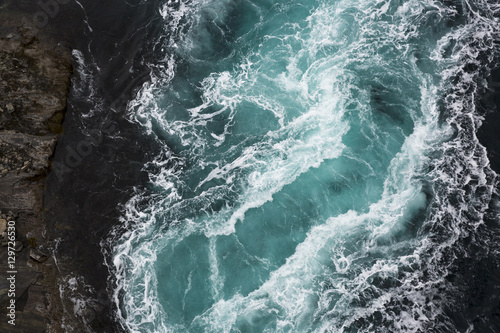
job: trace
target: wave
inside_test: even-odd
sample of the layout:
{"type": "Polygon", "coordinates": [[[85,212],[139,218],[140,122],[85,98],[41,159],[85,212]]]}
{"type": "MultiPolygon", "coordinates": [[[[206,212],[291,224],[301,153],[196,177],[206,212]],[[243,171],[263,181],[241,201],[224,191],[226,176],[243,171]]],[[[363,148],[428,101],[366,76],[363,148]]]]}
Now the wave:
{"type": "Polygon", "coordinates": [[[163,152],[143,167],[151,174],[149,188],[139,191],[125,206],[121,225],[111,232],[112,259],[109,265],[116,278],[112,286],[118,316],[125,330],[175,332],[271,332],[472,331],[479,323],[457,318],[466,311],[458,295],[464,294],[466,275],[454,280],[463,257],[475,261],[472,243],[481,243],[486,257],[497,251],[496,245],[486,241],[494,236],[488,221],[498,213],[498,182],[476,133],[483,119],[476,102],[487,87],[485,81],[496,59],[495,40],[499,37],[498,9],[487,2],[404,1],[335,1],[274,3],[251,1],[167,1],[159,10],[166,23],[162,40],[164,59],[151,65],[153,75],[129,105],[130,119],[143,125],[145,132],[163,145],[163,152]]]}

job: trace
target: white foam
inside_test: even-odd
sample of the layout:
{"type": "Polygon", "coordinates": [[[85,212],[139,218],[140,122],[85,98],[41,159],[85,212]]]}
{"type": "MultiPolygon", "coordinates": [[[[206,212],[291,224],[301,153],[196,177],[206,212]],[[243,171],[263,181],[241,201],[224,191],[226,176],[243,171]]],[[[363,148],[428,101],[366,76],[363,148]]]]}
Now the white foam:
{"type": "MultiPolygon", "coordinates": [[[[424,331],[438,316],[443,316],[442,304],[429,302],[427,296],[435,295],[446,274],[446,268],[438,267],[445,252],[455,244],[464,230],[461,225],[469,203],[466,196],[457,208],[445,198],[433,198],[442,211],[432,212],[427,223],[438,225],[444,213],[454,218],[449,237],[439,245],[421,234],[410,240],[397,240],[395,235],[405,231],[415,215],[426,206],[426,197],[422,191],[423,179],[436,182],[435,189],[459,189],[473,177],[478,179],[479,186],[488,186],[490,199],[495,186],[484,149],[478,143],[474,132],[481,120],[472,107],[457,96],[448,106],[451,115],[445,124],[440,124],[437,103],[444,87],[436,85],[433,77],[419,71],[410,40],[422,38],[419,24],[434,17],[449,18],[455,13],[438,2],[413,0],[396,7],[389,1],[341,1],[331,6],[324,4],[312,11],[308,19],[309,27],[285,38],[303,43],[300,50],[290,50],[286,57],[287,65],[284,71],[272,77],[264,71],[274,59],[258,50],[246,58],[232,71],[213,72],[201,84],[202,104],[186,110],[189,120],[168,121],[168,110],[162,108],[156,98],[175,76],[175,57],[166,57],[163,77],[153,77],[130,106],[135,118],[153,135],[153,122],[158,122],[165,133],[177,137],[185,149],[183,157],[173,156],[166,150],[154,163],[163,169],[150,180],[166,192],[145,212],[138,210],[141,193],[127,204],[123,221],[128,229],[114,249],[113,263],[117,272],[118,286],[114,294],[120,317],[128,330],[185,331],[186,327],[169,321],[169,316],[159,303],[154,265],[158,253],[168,245],[173,248],[189,235],[202,233],[210,239],[210,267],[215,305],[194,319],[192,325],[213,332],[229,332],[241,320],[249,323],[266,316],[275,318],[276,332],[316,331],[349,331],[358,320],[368,320],[380,312],[392,330],[408,332],[424,331]],[[224,281],[216,254],[216,237],[234,233],[247,212],[273,200],[273,196],[304,173],[344,153],[342,138],[350,127],[344,119],[346,104],[357,79],[350,66],[362,61],[390,71],[391,67],[379,52],[384,47],[398,54],[400,63],[413,74],[421,96],[419,109],[409,110],[414,126],[413,133],[407,137],[399,153],[392,159],[380,200],[371,204],[367,212],[353,211],[321,221],[309,231],[305,240],[297,246],[295,253],[256,290],[245,296],[221,297],[224,281]],[[238,189],[236,204],[195,219],[189,218],[171,221],[170,228],[158,228],[158,219],[197,200],[184,201],[182,191],[184,184],[181,168],[188,159],[199,161],[202,167],[213,167],[206,177],[195,186],[196,191],[212,181],[223,180],[225,184],[216,189],[238,189]],[[214,162],[204,157],[210,149],[233,149],[225,146],[242,103],[251,103],[275,118],[277,125],[258,142],[248,146],[233,160],[214,162]],[[452,140],[454,123],[462,130],[462,117],[469,117],[473,135],[452,140]],[[227,115],[227,122],[222,133],[210,132],[205,126],[219,115],[227,115]],[[379,288],[372,284],[375,277],[397,282],[393,288],[379,288]],[[293,94],[295,111],[291,117],[281,98],[293,94]],[[425,266],[431,270],[431,277],[423,282],[420,270],[407,267],[425,266]],[[455,148],[461,153],[461,162],[451,161],[448,151],[455,148]],[[399,314],[387,312],[393,302],[401,305],[399,314]],[[365,296],[367,300],[364,306],[351,305],[365,296]],[[377,252],[388,254],[385,258],[369,259],[377,252]],[[260,88],[265,84],[276,89],[267,93],[260,88]],[[430,165],[438,166],[426,176],[424,169],[430,165]],[[303,60],[310,58],[307,68],[301,68],[303,60]],[[466,171],[469,175],[462,179],[458,171],[466,171]],[[445,170],[449,164],[457,168],[452,172],[445,170]],[[398,256],[396,250],[404,250],[404,255],[398,256]],[[377,39],[380,29],[386,34],[377,39]],[[327,49],[336,51],[326,57],[327,49]],[[430,248],[433,254],[431,258],[426,257],[430,248]]],[[[161,13],[173,32],[168,47],[183,56],[196,58],[199,50],[191,41],[200,38],[204,20],[203,10],[210,12],[220,9],[220,21],[224,19],[226,2],[179,2],[179,10],[173,10],[166,4],[161,13]]],[[[491,38],[491,23],[477,16],[482,25],[467,24],[452,30],[437,40],[431,59],[446,86],[460,70],[463,57],[475,58],[478,54],[463,42],[455,46],[449,58],[444,56],[452,41],[466,41],[466,35],[478,39],[491,38]]],[[[475,84],[475,74],[464,73],[459,84],[465,87],[475,84]]],[[[198,199],[209,201],[218,191],[212,188],[202,192],[198,199]]],[[[369,332],[378,328],[367,323],[360,331],[369,332]]]]}

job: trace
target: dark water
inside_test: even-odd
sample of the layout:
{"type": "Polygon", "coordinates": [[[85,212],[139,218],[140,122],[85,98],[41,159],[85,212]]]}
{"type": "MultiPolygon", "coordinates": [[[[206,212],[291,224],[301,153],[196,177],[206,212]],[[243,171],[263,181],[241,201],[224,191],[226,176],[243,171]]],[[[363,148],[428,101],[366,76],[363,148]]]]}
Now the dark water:
{"type": "MultiPolygon", "coordinates": [[[[49,35],[75,52],[73,59],[73,78],[64,125],[64,133],[58,142],[53,160],[53,169],[48,179],[45,199],[46,217],[54,244],[53,248],[60,263],[61,276],[58,282],[63,296],[70,305],[63,316],[72,315],[79,302],[85,305],[75,312],[82,328],[86,326],[92,331],[108,332],[119,329],[113,314],[113,306],[106,292],[110,280],[101,243],[113,226],[119,223],[120,205],[127,202],[136,188],[147,182],[147,174],[141,171],[143,164],[153,158],[159,150],[158,144],[144,136],[140,127],[125,119],[126,104],[140,86],[148,77],[150,70],[144,63],[154,62],[155,54],[148,41],[158,34],[162,25],[155,22],[155,12],[156,2],[136,5],[122,1],[70,1],[50,8],[47,24],[36,26],[40,31],[40,36],[49,35]]],[[[8,8],[23,12],[28,22],[32,23],[37,14],[43,13],[43,8],[35,1],[20,1],[16,3],[10,3],[8,8]]]]}
{"type": "MultiPolygon", "coordinates": [[[[57,148],[45,198],[59,256],[74,263],[60,282],[64,293],[74,299],[75,313],[94,331],[187,332],[500,332],[500,236],[498,172],[500,167],[499,65],[500,7],[491,1],[192,1],[78,1],[63,6],[46,29],[64,35],[63,41],[73,49],[74,72],[64,134],[57,148]],[[102,306],[91,321],[85,308],[102,306]],[[87,285],[88,293],[75,295],[73,288],[87,285]]],[[[20,1],[18,6],[32,6],[32,2],[20,1]]]]}
{"type": "Polygon", "coordinates": [[[133,94],[146,78],[150,70],[143,63],[155,57],[142,48],[148,48],[147,40],[157,33],[154,27],[154,1],[147,5],[138,6],[118,1],[99,3],[92,1],[80,1],[79,4],[69,3],[75,16],[59,16],[62,20],[55,23],[59,32],[70,28],[68,43],[74,51],[74,72],[63,136],[59,142],[53,160],[54,169],[48,181],[46,204],[53,224],[54,236],[58,241],[56,247],[61,260],[66,259],[67,276],[61,281],[64,297],[69,298],[85,302],[82,309],[93,308],[97,311],[77,311],[77,317],[92,330],[107,332],[118,328],[114,319],[113,308],[107,295],[109,272],[104,263],[103,249],[100,244],[106,237],[111,227],[119,222],[120,206],[130,198],[135,186],[139,187],[147,181],[147,174],[141,171],[143,164],[154,156],[159,146],[142,134],[138,127],[125,119],[126,104],[133,94]],[[79,288],[74,292],[75,281],[79,288]],[[89,284],[94,290],[88,289],[89,284]]]}

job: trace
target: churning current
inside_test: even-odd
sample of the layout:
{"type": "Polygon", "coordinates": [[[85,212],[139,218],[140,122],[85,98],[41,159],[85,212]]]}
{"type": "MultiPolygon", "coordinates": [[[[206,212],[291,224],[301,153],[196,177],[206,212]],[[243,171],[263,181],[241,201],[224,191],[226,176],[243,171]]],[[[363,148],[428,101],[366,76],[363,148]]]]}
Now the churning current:
{"type": "Polygon", "coordinates": [[[152,76],[127,106],[130,120],[141,125],[147,135],[161,143],[162,152],[143,167],[149,172],[149,184],[124,206],[121,226],[112,232],[112,258],[109,265],[115,276],[113,294],[122,328],[131,332],[486,332],[496,329],[494,318],[478,315],[473,319],[467,307],[469,290],[476,281],[460,266],[486,258],[494,265],[499,244],[490,241],[498,222],[498,182],[484,149],[475,136],[483,118],[477,105],[497,56],[500,6],[485,0],[282,0],[168,0],[158,6],[164,32],[148,45],[162,56],[150,65],[152,76]]]}

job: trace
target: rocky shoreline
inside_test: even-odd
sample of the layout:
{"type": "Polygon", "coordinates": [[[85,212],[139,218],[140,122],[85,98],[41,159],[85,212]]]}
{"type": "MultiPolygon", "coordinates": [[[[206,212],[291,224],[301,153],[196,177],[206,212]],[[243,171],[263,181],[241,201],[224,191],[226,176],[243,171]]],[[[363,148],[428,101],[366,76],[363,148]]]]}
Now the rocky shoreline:
{"type": "Polygon", "coordinates": [[[0,15],[0,209],[0,234],[2,241],[0,252],[1,273],[0,288],[0,332],[54,332],[65,331],[61,326],[64,305],[60,297],[57,282],[59,272],[55,258],[51,255],[53,242],[47,235],[47,225],[44,220],[43,196],[46,178],[50,169],[50,161],[55,149],[58,137],[62,132],[62,123],[64,116],[72,71],[70,50],[66,49],[47,37],[36,34],[22,25],[22,14],[3,10],[0,15]],[[15,266],[8,267],[9,253],[7,226],[15,224],[15,266]],[[15,271],[15,298],[11,295],[12,290],[6,276],[8,271],[15,271]],[[7,307],[15,299],[15,309],[14,316],[7,316],[7,307]],[[7,322],[12,318],[16,318],[14,322],[7,322]]]}
{"type": "MultiPolygon", "coordinates": [[[[153,145],[146,142],[137,127],[129,123],[120,112],[101,112],[103,119],[90,124],[88,133],[83,130],[81,114],[93,106],[94,102],[89,96],[77,97],[78,87],[87,83],[72,55],[72,49],[87,49],[89,42],[79,24],[84,21],[80,7],[73,2],[59,8],[58,20],[51,20],[39,31],[28,25],[23,25],[27,19],[32,19],[40,8],[30,3],[9,2],[5,5],[0,4],[0,239],[5,246],[0,246],[0,319],[0,332],[118,332],[123,330],[114,317],[114,306],[107,289],[112,284],[101,244],[115,224],[119,223],[120,205],[130,198],[136,185],[146,183],[147,175],[141,168],[155,153],[153,145]],[[9,295],[8,234],[3,234],[5,225],[14,223],[16,228],[15,245],[15,298],[9,295]],[[8,323],[10,311],[7,306],[15,299],[15,326],[8,323]],[[72,160],[76,153],[80,154],[78,161],[72,160]]],[[[102,70],[115,74],[117,68],[128,74],[123,81],[113,79],[117,95],[111,95],[112,105],[106,109],[123,110],[134,86],[139,86],[147,77],[147,69],[136,70],[133,77],[129,74],[128,59],[124,57],[111,67],[102,70]]],[[[133,59],[138,48],[133,43],[127,55],[133,59]]],[[[113,76],[103,75],[104,80],[113,76]]]]}
{"type": "MultiPolygon", "coordinates": [[[[112,308],[105,290],[108,272],[103,263],[99,240],[104,238],[115,221],[116,207],[127,200],[131,187],[145,182],[139,172],[146,159],[145,154],[155,155],[155,147],[144,143],[144,138],[138,137],[126,122],[117,127],[125,140],[106,141],[106,129],[97,128],[100,144],[92,147],[94,161],[100,158],[104,161],[86,165],[86,160],[64,175],[64,182],[52,183],[53,193],[44,196],[54,153],[59,143],[60,158],[54,157],[54,165],[66,159],[64,147],[78,148],[78,143],[90,141],[83,136],[77,137],[78,127],[69,121],[65,122],[66,144],[60,137],[63,132],[62,122],[66,115],[67,100],[72,74],[71,51],[40,31],[36,34],[22,24],[23,14],[1,10],[0,15],[0,243],[0,332],[111,332],[119,330],[111,317],[112,308]],[[15,261],[15,326],[8,323],[9,288],[8,273],[8,226],[13,220],[16,227],[16,237],[14,243],[15,261]],[[70,186],[76,177],[86,182],[92,191],[70,186]],[[108,173],[92,174],[98,163],[109,168],[108,173]],[[74,135],[71,142],[66,134],[74,135]],[[60,244],[55,238],[63,239],[60,244]]],[[[500,85],[496,84],[489,99],[495,100],[498,110],[488,114],[479,134],[481,142],[487,146],[493,169],[500,170],[500,140],[496,128],[500,115],[500,85]]],[[[500,82],[500,71],[496,70],[491,81],[500,82]]]]}

